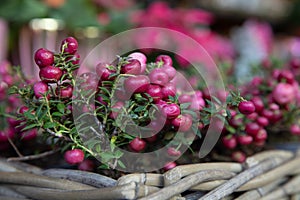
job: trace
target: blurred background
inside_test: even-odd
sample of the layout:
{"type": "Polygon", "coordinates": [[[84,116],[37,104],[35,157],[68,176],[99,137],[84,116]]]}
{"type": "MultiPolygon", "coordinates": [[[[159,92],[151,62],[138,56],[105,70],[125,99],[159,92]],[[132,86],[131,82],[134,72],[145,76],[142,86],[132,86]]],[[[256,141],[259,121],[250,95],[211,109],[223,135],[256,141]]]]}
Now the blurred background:
{"type": "MultiPolygon", "coordinates": [[[[39,47],[44,47],[54,51],[58,49],[61,40],[67,36],[75,36],[79,41],[79,52],[83,58],[88,51],[106,38],[126,30],[139,27],[163,27],[181,32],[191,37],[201,44],[220,66],[235,65],[235,75],[242,80],[247,76],[250,63],[261,62],[268,57],[273,56],[285,59],[291,57],[300,58],[300,1],[292,0],[225,0],[195,1],[191,0],[163,1],[148,0],[142,1],[130,0],[27,0],[0,0],[0,62],[9,62],[15,65],[20,65],[26,76],[37,78],[37,69],[33,61],[33,54],[39,47]]],[[[178,42],[178,47],[182,55],[193,56],[193,50],[183,44],[185,42],[178,42]]],[[[162,40],[156,32],[140,37],[147,37],[149,43],[154,43],[162,40]]],[[[175,55],[178,66],[185,67],[189,64],[185,60],[175,55]]],[[[139,40],[137,39],[137,47],[139,46],[139,40]]]]}

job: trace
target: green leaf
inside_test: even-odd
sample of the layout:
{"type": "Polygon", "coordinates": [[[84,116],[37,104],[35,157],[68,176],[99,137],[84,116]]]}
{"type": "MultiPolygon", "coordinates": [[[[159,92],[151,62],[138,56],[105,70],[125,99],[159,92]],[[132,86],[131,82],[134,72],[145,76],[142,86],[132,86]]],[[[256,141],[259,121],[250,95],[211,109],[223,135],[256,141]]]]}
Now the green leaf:
{"type": "Polygon", "coordinates": [[[217,97],[213,96],[212,97],[212,98],[217,104],[222,105],[222,103],[217,97]]]}
{"type": "Polygon", "coordinates": [[[29,124],[31,125],[27,125],[21,130],[24,131],[29,130],[39,126],[38,124],[29,124]]]}
{"type": "Polygon", "coordinates": [[[58,112],[54,112],[53,111],[52,116],[57,117],[62,117],[64,115],[62,113],[58,112]]]}
{"type": "Polygon", "coordinates": [[[120,167],[125,169],[126,167],[122,161],[120,160],[117,161],[117,162],[120,167]]]}
{"type": "Polygon", "coordinates": [[[191,104],[192,103],[184,103],[180,104],[181,111],[182,110],[184,110],[188,108],[191,104]]]}
{"type": "Polygon", "coordinates": [[[24,113],[25,118],[29,120],[34,120],[35,119],[35,115],[31,113],[30,109],[29,111],[25,112],[24,113]]]}
{"type": "Polygon", "coordinates": [[[59,112],[64,114],[65,110],[65,105],[61,103],[59,103],[58,105],[57,103],[57,108],[59,112]]]}
{"type": "Polygon", "coordinates": [[[55,122],[46,122],[43,127],[45,129],[47,129],[57,127],[58,124],[55,122]]]}
{"type": "Polygon", "coordinates": [[[146,107],[144,106],[139,106],[133,110],[135,111],[133,112],[139,112],[144,111],[146,107]]]}

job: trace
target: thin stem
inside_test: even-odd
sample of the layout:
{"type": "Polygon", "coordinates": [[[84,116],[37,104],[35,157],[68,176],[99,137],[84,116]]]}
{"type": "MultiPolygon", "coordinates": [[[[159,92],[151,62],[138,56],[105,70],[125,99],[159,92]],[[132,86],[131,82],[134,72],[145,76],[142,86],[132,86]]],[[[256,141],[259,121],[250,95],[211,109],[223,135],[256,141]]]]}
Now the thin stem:
{"type": "Polygon", "coordinates": [[[14,149],[16,153],[17,153],[19,157],[23,157],[23,156],[15,145],[9,137],[7,137],[8,140],[10,144],[14,149]]]}
{"type": "Polygon", "coordinates": [[[7,159],[8,162],[13,161],[25,161],[38,159],[43,158],[56,153],[61,150],[60,149],[59,147],[58,149],[56,149],[42,153],[34,155],[25,156],[19,157],[12,157],[7,159]]]}

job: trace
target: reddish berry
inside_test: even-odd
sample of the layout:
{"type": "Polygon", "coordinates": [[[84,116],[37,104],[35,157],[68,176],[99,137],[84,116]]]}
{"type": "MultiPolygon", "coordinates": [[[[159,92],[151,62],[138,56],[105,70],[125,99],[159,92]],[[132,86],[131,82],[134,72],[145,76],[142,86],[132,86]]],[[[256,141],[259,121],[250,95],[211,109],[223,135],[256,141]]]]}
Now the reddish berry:
{"type": "Polygon", "coordinates": [[[176,156],[176,157],[181,155],[181,152],[180,151],[175,149],[176,148],[170,147],[169,147],[167,151],[167,153],[171,156],[176,156]]]}
{"type": "Polygon", "coordinates": [[[153,135],[151,137],[145,138],[146,141],[151,143],[156,141],[157,139],[157,134],[153,135]]]}
{"type": "Polygon", "coordinates": [[[191,116],[186,114],[187,115],[180,115],[172,120],[172,124],[177,130],[178,128],[178,131],[186,132],[187,131],[191,128],[192,124],[192,118],[191,116]]]}
{"type": "Polygon", "coordinates": [[[248,145],[252,143],[253,141],[253,137],[249,135],[239,135],[237,138],[238,143],[242,145],[248,145]]]}
{"type": "Polygon", "coordinates": [[[62,75],[63,74],[61,69],[57,67],[53,66],[49,66],[42,68],[39,73],[39,75],[41,79],[42,80],[47,83],[51,83],[59,81],[62,75]]]}
{"type": "Polygon", "coordinates": [[[132,59],[127,62],[130,62],[126,64],[122,66],[121,67],[121,73],[125,74],[129,74],[138,75],[141,73],[141,64],[139,60],[135,59],[132,59]]]}
{"type": "Polygon", "coordinates": [[[34,59],[37,65],[41,68],[51,65],[54,63],[54,54],[50,51],[46,49],[42,48],[38,49],[35,53],[34,59]]]}
{"type": "Polygon", "coordinates": [[[205,107],[205,102],[203,98],[201,97],[194,96],[192,99],[191,104],[189,107],[191,110],[195,110],[199,111],[202,110],[203,107],[205,107]]]}
{"type": "Polygon", "coordinates": [[[32,130],[28,130],[24,132],[21,132],[21,139],[25,141],[29,141],[35,139],[37,137],[38,133],[37,129],[30,129],[32,130]]]}
{"type": "Polygon", "coordinates": [[[173,80],[176,75],[177,72],[175,68],[171,66],[167,65],[164,65],[164,66],[159,69],[161,69],[168,75],[169,79],[169,81],[173,80]]]}
{"type": "Polygon", "coordinates": [[[267,138],[268,137],[267,132],[265,129],[261,128],[258,132],[254,137],[254,140],[257,142],[261,141],[265,141],[267,138]]]}
{"type": "Polygon", "coordinates": [[[154,85],[150,84],[146,92],[148,94],[153,98],[154,102],[156,102],[162,99],[163,97],[162,90],[160,86],[158,85],[154,85]]]}
{"type": "Polygon", "coordinates": [[[33,87],[34,93],[36,98],[40,98],[44,96],[48,91],[48,85],[45,83],[41,81],[37,82],[33,85],[33,87]]]}
{"type": "Polygon", "coordinates": [[[127,78],[124,82],[124,87],[126,91],[130,94],[137,93],[141,93],[146,92],[150,84],[150,81],[148,77],[144,75],[138,75],[136,76],[127,78]]]}
{"type": "Polygon", "coordinates": [[[86,72],[88,73],[84,73],[80,75],[81,82],[80,83],[80,88],[84,90],[89,90],[93,91],[97,89],[99,82],[99,80],[96,74],[91,72],[86,72]]]}
{"type": "Polygon", "coordinates": [[[252,120],[253,121],[257,119],[258,115],[256,112],[254,112],[252,113],[248,115],[247,114],[247,119],[252,120]]]}
{"type": "Polygon", "coordinates": [[[86,159],[84,160],[78,165],[78,169],[82,171],[86,171],[93,172],[95,167],[95,163],[91,160],[86,159]]]}
{"type": "Polygon", "coordinates": [[[278,104],[283,105],[290,103],[294,101],[296,97],[294,88],[291,84],[285,83],[279,83],[275,88],[273,91],[272,96],[273,98],[278,104]]]}
{"type": "Polygon", "coordinates": [[[261,116],[257,118],[256,121],[260,126],[264,127],[268,126],[269,122],[269,120],[265,117],[261,116]]]}
{"type": "Polygon", "coordinates": [[[75,54],[77,52],[78,48],[78,43],[76,39],[72,37],[67,37],[69,38],[64,39],[61,44],[61,51],[63,50],[63,46],[65,46],[64,51],[64,53],[73,54],[75,54]]]}
{"type": "Polygon", "coordinates": [[[234,149],[237,145],[237,141],[235,137],[233,136],[229,136],[231,135],[227,136],[226,136],[222,138],[222,142],[225,147],[229,149],[234,149]]]}
{"type": "Polygon", "coordinates": [[[179,116],[180,114],[180,108],[177,104],[173,103],[169,104],[168,104],[164,107],[163,108],[163,112],[164,116],[165,116],[169,119],[173,119],[179,116]]]}
{"type": "Polygon", "coordinates": [[[172,66],[173,62],[171,57],[167,55],[160,55],[156,58],[156,62],[163,62],[164,65],[172,66]]]}
{"type": "Polygon", "coordinates": [[[262,114],[263,117],[266,117],[270,122],[272,119],[274,114],[273,111],[272,111],[268,109],[264,109],[261,114],[262,114]]]}
{"type": "Polygon", "coordinates": [[[150,81],[152,84],[156,84],[161,86],[165,86],[169,81],[169,77],[167,73],[161,69],[160,68],[156,68],[152,70],[149,74],[150,81]]]}
{"type": "Polygon", "coordinates": [[[96,72],[98,76],[99,76],[101,81],[107,81],[112,80],[115,78],[110,76],[116,72],[116,70],[114,68],[114,67],[107,63],[98,63],[96,67],[96,72]]]}
{"type": "Polygon", "coordinates": [[[146,147],[146,142],[144,140],[137,137],[136,138],[132,140],[129,144],[131,149],[136,152],[139,152],[145,149],[146,147]]]}
{"type": "Polygon", "coordinates": [[[133,58],[131,59],[135,59],[139,61],[141,65],[141,69],[140,74],[143,74],[145,72],[146,68],[146,64],[147,60],[146,56],[142,53],[138,52],[133,52],[135,53],[131,53],[128,57],[133,58]]]}
{"type": "Polygon", "coordinates": [[[174,162],[170,162],[166,164],[165,164],[163,168],[165,171],[171,170],[172,169],[176,167],[178,165],[174,162]]]}
{"type": "Polygon", "coordinates": [[[258,132],[261,128],[257,123],[253,122],[249,123],[247,123],[245,129],[246,133],[253,136],[257,135],[258,132]]]}
{"type": "Polygon", "coordinates": [[[14,130],[10,128],[8,129],[8,128],[1,131],[0,132],[0,142],[5,142],[9,140],[7,139],[12,139],[14,136],[14,130]]]}
{"type": "Polygon", "coordinates": [[[232,117],[229,121],[229,123],[232,127],[237,128],[243,124],[243,118],[236,116],[232,117]]]}
{"type": "Polygon", "coordinates": [[[176,88],[174,84],[172,83],[169,83],[165,84],[162,88],[163,97],[164,99],[168,99],[169,95],[170,96],[174,97],[176,94],[176,88]]]}
{"type": "Polygon", "coordinates": [[[243,101],[241,102],[240,102],[238,106],[238,110],[243,114],[247,115],[251,114],[255,111],[255,107],[253,103],[250,101],[243,101]]]}
{"type": "Polygon", "coordinates": [[[109,103],[105,101],[102,96],[97,96],[96,98],[96,102],[97,101],[101,104],[107,106],[108,104],[109,103]]]}
{"type": "Polygon", "coordinates": [[[236,151],[234,152],[233,152],[231,156],[232,160],[237,162],[242,163],[246,160],[246,156],[245,153],[244,153],[240,151],[236,151]]]}
{"type": "Polygon", "coordinates": [[[119,114],[119,113],[124,106],[124,103],[120,101],[118,102],[111,107],[111,111],[112,110],[109,116],[114,119],[116,119],[119,114]]]}
{"type": "Polygon", "coordinates": [[[69,85],[65,87],[64,86],[60,88],[56,88],[56,93],[62,98],[71,98],[73,93],[73,87],[70,85],[69,85]]]}
{"type": "Polygon", "coordinates": [[[178,98],[178,102],[181,104],[186,103],[191,103],[192,99],[190,95],[185,94],[181,94],[178,98]]]}
{"type": "Polygon", "coordinates": [[[78,65],[80,61],[80,54],[76,53],[72,56],[72,57],[67,59],[67,61],[72,61],[70,62],[74,65],[78,65]]]}
{"type": "Polygon", "coordinates": [[[74,150],[69,150],[65,152],[64,157],[65,161],[70,164],[72,165],[75,164],[81,163],[84,159],[84,152],[80,149],[72,149],[74,150]]]}
{"type": "Polygon", "coordinates": [[[29,110],[30,109],[26,106],[21,106],[18,111],[19,114],[23,114],[29,110]]]}
{"type": "Polygon", "coordinates": [[[290,126],[290,131],[292,135],[300,135],[300,126],[298,124],[294,124],[290,126]]]}
{"type": "Polygon", "coordinates": [[[284,70],[280,71],[280,72],[277,78],[279,82],[285,82],[291,84],[295,81],[294,76],[294,75],[291,71],[287,70],[284,70]]]}

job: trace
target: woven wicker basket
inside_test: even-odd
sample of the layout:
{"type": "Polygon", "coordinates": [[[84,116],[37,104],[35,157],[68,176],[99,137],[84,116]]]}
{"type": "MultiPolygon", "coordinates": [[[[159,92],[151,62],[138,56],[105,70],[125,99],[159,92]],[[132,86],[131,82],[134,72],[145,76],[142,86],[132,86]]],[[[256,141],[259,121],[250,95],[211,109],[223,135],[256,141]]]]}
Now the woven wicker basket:
{"type": "Polygon", "coordinates": [[[93,173],[66,169],[50,169],[44,170],[24,163],[16,162],[8,162],[4,159],[0,159],[0,200],[18,200],[27,199],[50,200],[68,200],[125,199],[157,200],[170,199],[185,199],[189,200],[198,199],[212,200],[223,199],[251,200],[262,199],[266,200],[273,199],[300,199],[300,153],[294,153],[289,151],[275,150],[260,153],[248,158],[244,164],[225,162],[221,162],[185,165],[179,166],[163,174],[146,173],[132,174],[122,176],[119,180],[115,180],[108,177],[93,173]]]}

